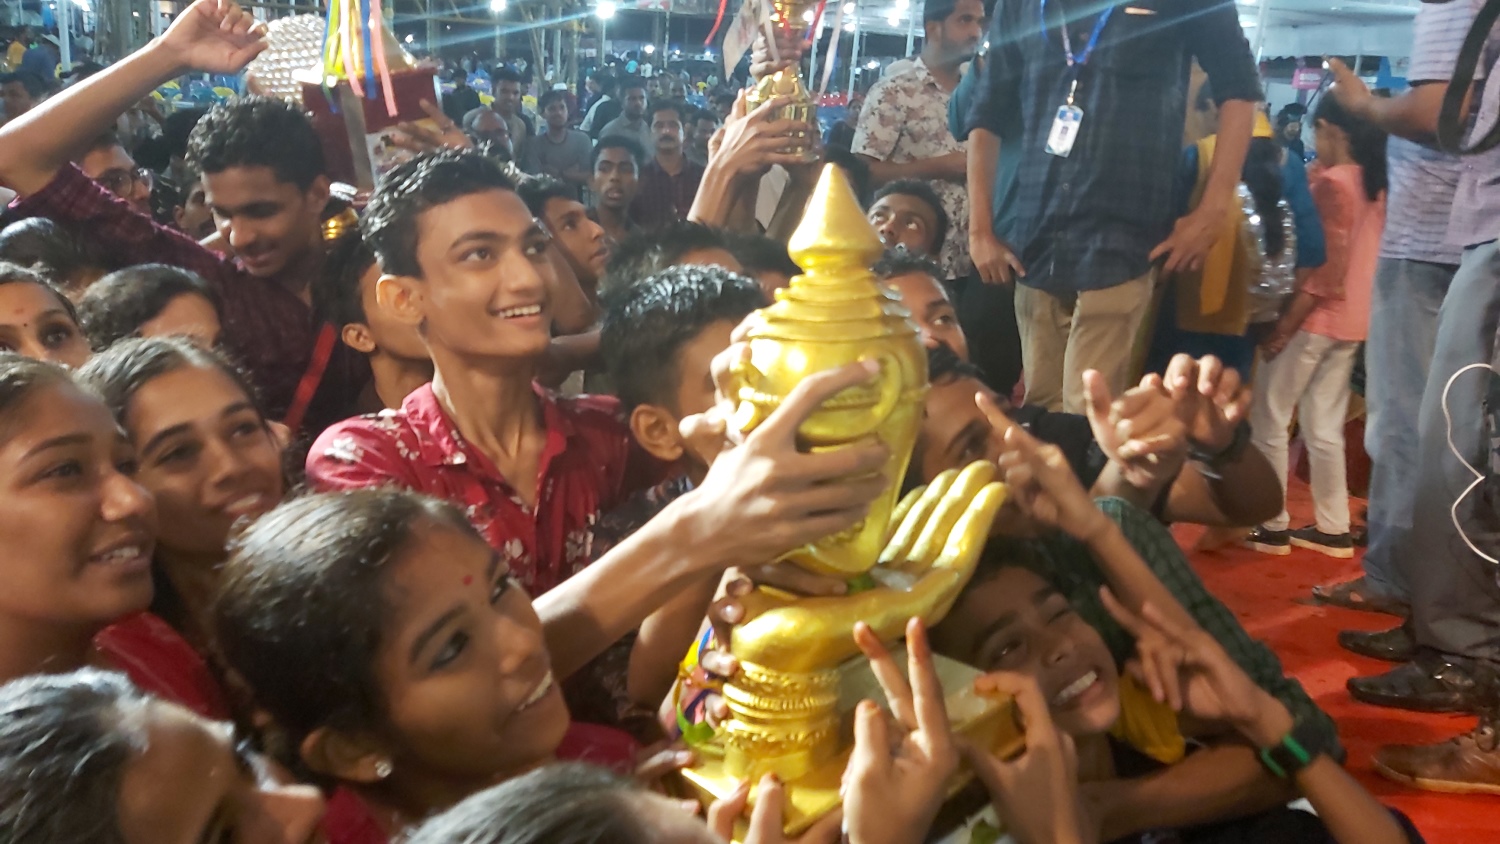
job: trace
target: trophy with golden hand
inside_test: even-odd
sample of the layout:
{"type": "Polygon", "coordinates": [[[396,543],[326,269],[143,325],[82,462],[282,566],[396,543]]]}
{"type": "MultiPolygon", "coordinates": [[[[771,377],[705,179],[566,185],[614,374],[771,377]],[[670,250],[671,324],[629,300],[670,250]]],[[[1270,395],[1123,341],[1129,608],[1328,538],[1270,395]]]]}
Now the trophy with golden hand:
{"type": "MultiPolygon", "coordinates": [[[[914,615],[933,625],[944,616],[971,575],[1005,493],[993,464],[982,461],[945,474],[898,502],[899,485],[911,456],[927,389],[926,356],[909,316],[894,294],[877,284],[868,269],[883,251],[880,240],[861,212],[842,169],[826,165],[801,223],[787,247],[803,271],[759,316],[748,335],[749,353],[730,373],[738,406],[732,423],[745,432],[757,426],[807,375],[862,360],[878,360],[881,369],[873,382],[849,388],[825,402],[798,430],[811,449],[834,449],[877,437],[892,454],[883,472],[892,484],[861,524],[786,555],[784,563],[850,579],[850,593],[836,597],[800,597],[764,587],[741,599],[746,613],[725,644],[742,668],[722,689],[731,716],[699,751],[704,762],[684,773],[706,803],[733,791],[739,782],[774,773],[788,786],[787,831],[796,834],[838,805],[840,779],[852,745],[849,713],[876,688],[851,634],[855,622],[864,621],[886,642],[896,638],[914,615]]],[[[954,729],[988,746],[1014,746],[1020,738],[1008,703],[976,696],[971,687],[975,669],[938,658],[954,729]]]]}
{"type": "MultiPolygon", "coordinates": [[[[818,160],[818,145],[816,113],[816,104],[809,89],[795,65],[766,76],[747,91],[746,105],[751,110],[774,98],[790,99],[790,103],[779,110],[779,118],[799,121],[809,127],[796,135],[795,150],[809,163],[818,160]]],[[[819,3],[814,0],[766,0],[771,9],[771,27],[793,35],[800,41],[808,37],[819,3]]],[[[768,39],[768,43],[774,48],[774,39],[768,39]]]]}

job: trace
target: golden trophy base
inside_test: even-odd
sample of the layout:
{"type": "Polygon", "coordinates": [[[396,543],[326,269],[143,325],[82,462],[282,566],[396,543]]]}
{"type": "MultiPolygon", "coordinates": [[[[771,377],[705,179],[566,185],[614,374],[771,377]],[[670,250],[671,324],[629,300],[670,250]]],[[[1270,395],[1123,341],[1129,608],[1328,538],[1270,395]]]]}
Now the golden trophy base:
{"type": "MultiPolygon", "coordinates": [[[[862,699],[886,700],[864,657],[857,657],[841,666],[838,710],[840,718],[840,752],[807,775],[785,785],[788,802],[783,823],[786,834],[796,836],[841,804],[840,785],[853,745],[853,710],[862,699]]],[[[1011,699],[982,696],[973,690],[973,682],[981,672],[965,664],[935,654],[935,667],[945,692],[945,704],[954,733],[1008,758],[1024,749],[1024,733],[1011,699]]],[[[696,748],[703,762],[682,772],[705,806],[732,793],[742,779],[727,772],[719,737],[696,748]]],[[[963,767],[947,786],[950,797],[967,784],[973,774],[963,767]]],[[[736,825],[734,841],[742,841],[747,828],[747,819],[741,818],[736,825]]],[[[904,668],[907,663],[904,647],[893,651],[896,663],[904,668]]],[[[752,783],[751,805],[757,797],[752,783]]]]}

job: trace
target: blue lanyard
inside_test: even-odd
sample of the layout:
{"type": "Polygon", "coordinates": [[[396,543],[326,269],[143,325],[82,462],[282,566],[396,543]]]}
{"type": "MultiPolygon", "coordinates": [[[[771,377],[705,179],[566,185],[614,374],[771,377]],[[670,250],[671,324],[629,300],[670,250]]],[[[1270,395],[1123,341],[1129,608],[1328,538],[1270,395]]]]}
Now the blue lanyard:
{"type": "MultiPolygon", "coordinates": [[[[1098,18],[1082,54],[1075,58],[1066,21],[1061,28],[1061,37],[1069,68],[1086,64],[1115,8],[1112,4],[1098,18]]],[[[1049,38],[1045,11],[1048,0],[1040,0],[1042,32],[1045,38],[1049,38]]]]}

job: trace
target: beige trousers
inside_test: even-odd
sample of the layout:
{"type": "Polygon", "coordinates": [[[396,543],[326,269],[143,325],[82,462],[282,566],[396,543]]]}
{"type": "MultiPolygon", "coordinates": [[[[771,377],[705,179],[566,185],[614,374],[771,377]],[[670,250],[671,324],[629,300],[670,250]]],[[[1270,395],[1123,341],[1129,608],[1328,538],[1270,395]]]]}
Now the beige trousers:
{"type": "Polygon", "coordinates": [[[1021,341],[1026,388],[1026,403],[1071,413],[1084,413],[1085,407],[1082,373],[1092,368],[1101,372],[1115,395],[1126,390],[1139,330],[1151,306],[1155,271],[1111,288],[1081,292],[1065,299],[1021,284],[1016,285],[1016,314],[1021,341]]]}

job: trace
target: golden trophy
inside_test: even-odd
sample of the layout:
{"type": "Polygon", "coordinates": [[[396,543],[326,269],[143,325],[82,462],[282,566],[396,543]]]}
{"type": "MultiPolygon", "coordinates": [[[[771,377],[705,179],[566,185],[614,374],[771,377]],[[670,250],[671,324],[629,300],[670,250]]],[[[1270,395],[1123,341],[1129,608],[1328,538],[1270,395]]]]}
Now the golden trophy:
{"type": "MultiPolygon", "coordinates": [[[[798,430],[808,449],[835,449],[875,437],[892,450],[883,474],[892,484],[860,525],[787,554],[785,563],[851,579],[849,595],[808,599],[763,587],[744,597],[745,619],[734,627],[727,647],[742,667],[721,689],[731,716],[699,750],[703,762],[684,773],[706,803],[732,792],[739,782],[775,773],[787,786],[786,830],[795,835],[838,805],[840,780],[852,745],[851,711],[862,698],[882,699],[851,634],[855,622],[864,621],[886,642],[899,636],[909,618],[919,616],[932,625],[944,616],[972,573],[1004,494],[993,464],[982,461],[946,474],[897,503],[900,483],[911,456],[927,388],[926,355],[915,328],[895,294],[878,285],[868,269],[882,252],[882,244],[860,209],[842,169],[826,165],[788,249],[804,271],[758,317],[748,335],[750,354],[730,371],[737,408],[732,423],[745,432],[755,427],[809,374],[861,360],[877,360],[881,367],[875,381],[842,391],[824,403],[798,430]]],[[[1018,747],[1021,736],[1009,702],[983,698],[972,692],[976,669],[938,658],[949,714],[955,730],[989,747],[1018,747]]]]}
{"type": "MultiPolygon", "coordinates": [[[[818,160],[818,141],[815,102],[797,67],[793,66],[764,77],[747,92],[746,105],[751,110],[776,97],[790,98],[791,103],[780,109],[779,118],[803,122],[808,128],[796,135],[795,151],[800,152],[804,161],[811,162],[818,160]]],[[[816,0],[768,0],[772,13],[771,27],[792,33],[800,40],[805,40],[812,26],[807,17],[816,15],[819,4],[816,0]]]]}

